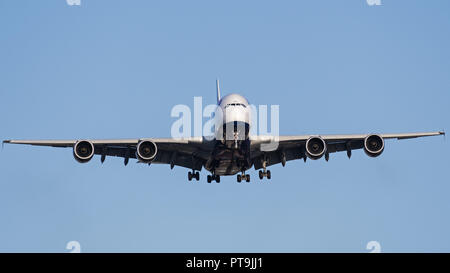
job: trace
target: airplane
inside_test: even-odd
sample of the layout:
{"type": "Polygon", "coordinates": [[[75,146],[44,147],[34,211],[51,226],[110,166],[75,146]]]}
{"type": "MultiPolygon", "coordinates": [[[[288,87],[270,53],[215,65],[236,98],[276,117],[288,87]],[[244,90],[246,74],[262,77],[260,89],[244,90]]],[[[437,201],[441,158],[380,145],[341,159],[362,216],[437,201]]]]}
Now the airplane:
{"type": "Polygon", "coordinates": [[[245,97],[234,93],[221,97],[219,84],[216,80],[217,106],[223,113],[222,126],[217,126],[214,137],[210,139],[204,137],[172,138],[149,138],[97,140],[93,139],[69,140],[4,140],[3,143],[72,148],[74,158],[81,163],[89,162],[96,155],[100,155],[102,164],[107,156],[122,157],[126,166],[130,158],[137,159],[138,163],[155,164],[169,164],[171,169],[177,166],[188,168],[188,180],[199,180],[202,167],[212,174],[207,176],[207,183],[215,182],[220,183],[221,176],[237,175],[237,182],[245,181],[250,183],[250,175],[246,173],[251,167],[259,171],[259,178],[271,179],[271,172],[266,168],[275,164],[281,163],[284,167],[287,161],[302,159],[306,162],[307,158],[317,160],[323,157],[328,161],[330,153],[345,151],[350,159],[353,150],[363,149],[368,156],[377,157],[384,151],[386,139],[407,139],[430,136],[445,135],[444,131],[416,133],[384,134],[315,135],[277,136],[275,149],[263,149],[264,144],[270,143],[275,140],[273,136],[250,134],[251,123],[249,102],[245,97]]]}

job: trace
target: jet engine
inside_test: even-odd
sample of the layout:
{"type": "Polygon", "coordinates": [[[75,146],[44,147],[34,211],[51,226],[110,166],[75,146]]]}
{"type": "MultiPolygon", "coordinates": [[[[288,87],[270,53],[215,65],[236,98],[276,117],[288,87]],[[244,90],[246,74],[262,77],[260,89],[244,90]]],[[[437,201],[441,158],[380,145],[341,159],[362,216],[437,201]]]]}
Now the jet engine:
{"type": "Polygon", "coordinates": [[[322,138],[318,136],[314,136],[309,138],[306,143],[306,153],[309,158],[315,160],[319,159],[325,154],[327,147],[325,142],[322,138]]]}
{"type": "Polygon", "coordinates": [[[136,157],[139,161],[144,163],[148,163],[152,162],[155,157],[157,153],[157,144],[152,141],[147,140],[143,140],[138,143],[136,151],[136,157]]]}
{"type": "Polygon", "coordinates": [[[364,140],[364,149],[367,155],[371,157],[376,157],[380,155],[383,152],[384,148],[384,141],[382,137],[378,135],[368,135],[364,140]]]}
{"type": "Polygon", "coordinates": [[[84,140],[80,140],[82,141],[77,141],[74,146],[73,151],[74,158],[80,163],[85,163],[91,160],[94,154],[94,146],[92,142],[84,140]]]}

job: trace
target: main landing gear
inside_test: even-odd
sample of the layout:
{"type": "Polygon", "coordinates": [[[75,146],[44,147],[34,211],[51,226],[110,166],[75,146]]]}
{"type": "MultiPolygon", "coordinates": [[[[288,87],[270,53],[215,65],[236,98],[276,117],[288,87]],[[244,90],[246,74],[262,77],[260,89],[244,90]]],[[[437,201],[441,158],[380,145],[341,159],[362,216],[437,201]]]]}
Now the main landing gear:
{"type": "Polygon", "coordinates": [[[199,172],[191,171],[193,172],[189,171],[188,174],[188,180],[191,181],[194,177],[198,182],[200,177],[199,172]]]}
{"type": "Polygon", "coordinates": [[[237,175],[237,182],[239,183],[243,180],[247,181],[245,182],[250,182],[250,176],[249,174],[245,174],[245,172],[242,172],[242,175],[240,174],[237,175]]]}
{"type": "Polygon", "coordinates": [[[268,171],[264,170],[265,171],[260,170],[259,171],[259,177],[261,180],[265,177],[267,177],[267,179],[271,179],[271,174],[270,170],[266,170],[268,171]]]}
{"type": "Polygon", "coordinates": [[[263,170],[259,170],[259,177],[261,181],[264,177],[267,177],[267,179],[271,179],[271,174],[270,170],[268,170],[266,169],[267,161],[268,160],[264,160],[263,163],[263,170]]]}
{"type": "Polygon", "coordinates": [[[220,177],[219,175],[211,174],[213,175],[208,175],[207,178],[207,182],[210,183],[212,182],[210,181],[217,181],[215,182],[220,183],[220,177]]]}

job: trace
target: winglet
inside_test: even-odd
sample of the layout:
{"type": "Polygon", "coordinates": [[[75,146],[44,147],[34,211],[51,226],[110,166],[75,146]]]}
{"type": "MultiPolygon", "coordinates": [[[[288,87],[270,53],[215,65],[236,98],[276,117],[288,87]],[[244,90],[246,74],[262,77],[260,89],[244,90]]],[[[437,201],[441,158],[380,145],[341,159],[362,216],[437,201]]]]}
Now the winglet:
{"type": "Polygon", "coordinates": [[[10,143],[10,140],[3,140],[2,143],[2,151],[4,147],[5,142],[6,143],[10,143]]]}
{"type": "Polygon", "coordinates": [[[217,104],[219,104],[221,98],[220,89],[219,83],[219,79],[216,79],[216,83],[217,99],[217,104]]]}

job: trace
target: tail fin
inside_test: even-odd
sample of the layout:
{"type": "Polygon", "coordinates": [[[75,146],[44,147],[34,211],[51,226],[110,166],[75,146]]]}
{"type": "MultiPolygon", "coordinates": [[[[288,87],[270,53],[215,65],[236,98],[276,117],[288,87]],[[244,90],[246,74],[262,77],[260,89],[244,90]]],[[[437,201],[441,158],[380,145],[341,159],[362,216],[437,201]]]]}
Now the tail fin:
{"type": "Polygon", "coordinates": [[[216,83],[217,97],[217,103],[219,103],[221,99],[220,88],[219,83],[219,79],[216,79],[216,83]]]}

